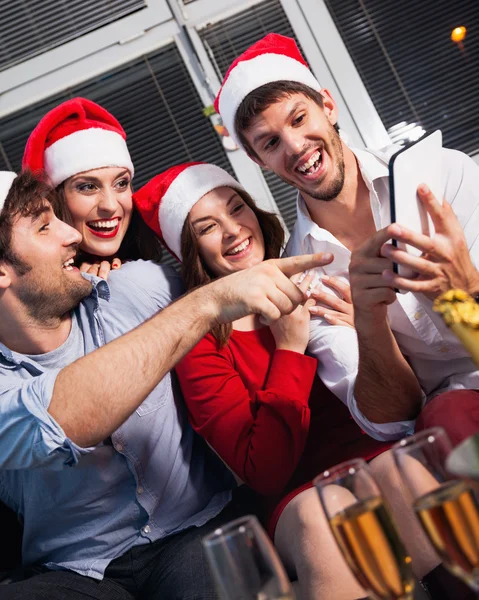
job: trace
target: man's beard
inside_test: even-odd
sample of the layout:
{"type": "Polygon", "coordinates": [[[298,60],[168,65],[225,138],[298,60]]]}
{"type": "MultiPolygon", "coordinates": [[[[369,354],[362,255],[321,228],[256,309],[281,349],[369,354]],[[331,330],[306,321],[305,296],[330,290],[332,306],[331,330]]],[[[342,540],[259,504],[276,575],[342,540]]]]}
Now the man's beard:
{"type": "Polygon", "coordinates": [[[332,151],[331,159],[336,159],[336,174],[334,178],[326,188],[322,182],[319,190],[309,189],[306,187],[299,186],[292,182],[285,179],[286,182],[295,187],[303,194],[305,194],[317,200],[328,201],[335,199],[340,193],[344,187],[345,171],[343,148],[339,134],[334,127],[330,124],[330,138],[329,140],[332,151]]]}
{"type": "Polygon", "coordinates": [[[89,281],[83,278],[77,281],[69,281],[65,277],[61,284],[55,283],[47,278],[31,277],[31,270],[24,275],[23,285],[17,290],[17,296],[27,310],[30,317],[39,323],[45,324],[63,317],[66,314],[78,306],[79,303],[91,293],[92,285],[89,281]]]}

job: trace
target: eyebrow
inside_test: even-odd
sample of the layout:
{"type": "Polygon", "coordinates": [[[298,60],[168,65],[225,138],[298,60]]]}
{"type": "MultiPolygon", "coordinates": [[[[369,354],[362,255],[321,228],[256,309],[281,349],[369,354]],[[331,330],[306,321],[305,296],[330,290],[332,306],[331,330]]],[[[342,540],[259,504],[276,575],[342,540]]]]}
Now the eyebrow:
{"type": "MultiPolygon", "coordinates": [[[[197,219],[191,223],[193,226],[201,222],[206,221],[214,218],[210,215],[206,215],[208,216],[202,217],[197,219]]],[[[228,200],[226,206],[230,206],[229,205],[233,200],[236,196],[239,196],[238,192],[234,191],[228,200]]]]}
{"type": "Polygon", "coordinates": [[[226,206],[230,206],[229,205],[233,200],[236,196],[239,196],[238,192],[235,190],[230,197],[227,202],[226,206]]]}
{"type": "Polygon", "coordinates": [[[35,224],[45,213],[50,212],[53,214],[53,210],[51,204],[45,204],[40,208],[38,208],[35,212],[31,214],[31,225],[34,226],[35,224]]]}
{"type": "MultiPolygon", "coordinates": [[[[260,141],[271,134],[271,132],[262,132],[264,133],[259,133],[253,140],[253,146],[257,144],[260,141]]],[[[293,115],[296,111],[303,101],[299,99],[292,108],[287,116],[286,120],[289,120],[293,115]]]]}
{"type": "MultiPolygon", "coordinates": [[[[80,174],[79,174],[75,176],[74,176],[71,181],[70,183],[73,184],[81,180],[88,182],[101,183],[101,181],[98,177],[80,174]]],[[[119,178],[124,176],[125,174],[129,173],[129,169],[125,169],[114,178],[115,180],[119,178]]]]}

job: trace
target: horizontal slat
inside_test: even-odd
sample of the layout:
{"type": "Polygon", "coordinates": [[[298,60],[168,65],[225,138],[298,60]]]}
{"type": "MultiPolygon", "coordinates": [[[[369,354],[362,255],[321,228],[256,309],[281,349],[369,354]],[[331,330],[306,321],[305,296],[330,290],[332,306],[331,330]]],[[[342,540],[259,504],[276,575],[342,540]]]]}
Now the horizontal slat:
{"type": "MultiPolygon", "coordinates": [[[[117,117],[127,132],[129,149],[136,168],[134,185],[137,189],[155,175],[173,165],[192,160],[212,162],[233,173],[220,140],[209,120],[202,115],[203,105],[175,45],[170,45],[162,50],[135,61],[31,107],[11,115],[0,121],[0,169],[12,168],[19,171],[22,156],[27,137],[43,115],[54,106],[70,97],[83,96],[100,103],[117,117]],[[10,164],[5,163],[4,154],[10,164]]],[[[164,256],[166,263],[174,264],[174,260],[165,251],[164,256]]]]}
{"type": "MultiPolygon", "coordinates": [[[[248,8],[242,12],[236,14],[232,17],[207,26],[199,32],[200,37],[213,54],[217,66],[220,72],[219,77],[223,77],[233,60],[255,42],[271,32],[277,33],[291,37],[295,37],[294,32],[279,0],[267,0],[248,8]]],[[[263,171],[265,179],[287,227],[291,229],[296,217],[296,190],[284,182],[271,172],[263,171]]]]}
{"type": "Polygon", "coordinates": [[[0,3],[0,71],[18,63],[65,43],[135,12],[147,7],[146,0],[70,0],[66,3],[55,0],[25,0],[19,1],[5,0],[0,3]]]}
{"type": "Polygon", "coordinates": [[[459,2],[447,2],[443,0],[423,0],[419,2],[400,2],[390,0],[325,0],[334,21],[386,128],[390,128],[402,121],[410,123],[416,122],[426,130],[442,129],[444,146],[455,148],[474,155],[479,151],[479,104],[477,100],[479,92],[479,2],[475,0],[463,0],[459,2]],[[461,47],[450,40],[452,29],[460,24],[467,27],[467,35],[461,47]]]}

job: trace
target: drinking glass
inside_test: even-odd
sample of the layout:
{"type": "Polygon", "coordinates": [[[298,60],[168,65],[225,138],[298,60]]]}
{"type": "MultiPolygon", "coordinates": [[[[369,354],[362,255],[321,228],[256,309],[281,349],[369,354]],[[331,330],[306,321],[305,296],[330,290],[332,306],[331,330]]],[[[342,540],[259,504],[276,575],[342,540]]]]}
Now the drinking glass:
{"type": "Polygon", "coordinates": [[[421,432],[402,440],[393,447],[393,455],[401,476],[412,496],[414,511],[433,546],[447,568],[477,592],[479,592],[479,509],[476,484],[466,480],[455,478],[446,470],[446,460],[452,449],[452,445],[444,429],[436,427],[421,432]]]}
{"type": "Polygon", "coordinates": [[[355,577],[372,598],[380,600],[412,600],[414,585],[411,561],[400,539],[395,525],[385,504],[378,487],[365,461],[360,458],[339,464],[318,476],[314,481],[322,505],[337,543],[355,577]]]}
{"type": "Polygon", "coordinates": [[[294,600],[295,596],[288,578],[281,562],[271,542],[256,518],[252,516],[246,516],[235,520],[219,528],[202,540],[206,555],[221,598],[225,600],[294,600]]]}

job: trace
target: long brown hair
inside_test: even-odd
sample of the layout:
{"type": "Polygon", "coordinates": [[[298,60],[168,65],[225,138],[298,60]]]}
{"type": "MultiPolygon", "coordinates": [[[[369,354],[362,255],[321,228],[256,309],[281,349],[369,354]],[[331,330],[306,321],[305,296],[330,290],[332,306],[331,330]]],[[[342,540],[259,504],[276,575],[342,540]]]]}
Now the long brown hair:
{"type": "MultiPolygon", "coordinates": [[[[188,217],[183,226],[181,237],[181,251],[183,259],[181,267],[181,273],[185,286],[188,291],[199,286],[209,283],[218,277],[211,272],[199,253],[199,246],[196,235],[188,217]]],[[[249,194],[241,189],[236,191],[253,212],[258,220],[264,239],[265,253],[264,260],[279,257],[284,244],[284,230],[277,216],[258,208],[249,194]]],[[[216,339],[219,348],[223,347],[228,341],[232,331],[232,324],[217,325],[211,332],[216,339]]]]}
{"type": "MultiPolygon", "coordinates": [[[[119,249],[115,256],[123,262],[125,261],[142,259],[149,260],[160,263],[162,256],[162,245],[159,239],[143,220],[133,204],[131,220],[119,249]]],[[[70,210],[67,205],[64,187],[64,182],[57,187],[59,209],[57,213],[60,218],[71,225],[73,221],[70,210]]],[[[80,251],[76,258],[76,262],[80,265],[84,260],[89,261],[97,258],[80,251]]]]}

